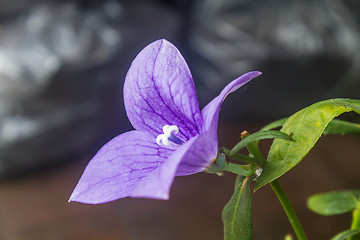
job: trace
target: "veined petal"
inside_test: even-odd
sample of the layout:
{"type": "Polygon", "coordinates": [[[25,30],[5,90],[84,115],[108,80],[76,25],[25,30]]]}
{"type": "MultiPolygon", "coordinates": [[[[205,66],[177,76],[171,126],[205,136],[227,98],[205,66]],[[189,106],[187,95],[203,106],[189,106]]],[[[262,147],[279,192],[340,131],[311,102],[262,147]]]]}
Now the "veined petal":
{"type": "Polygon", "coordinates": [[[155,137],[162,133],[162,127],[165,125],[176,125],[180,130],[178,137],[185,141],[199,133],[203,122],[192,76],[187,64],[177,48],[169,42],[165,40],[158,40],[145,47],[137,56],[132,63],[130,68],[127,74],[124,86],[124,101],[127,114],[134,128],[140,131],[148,132],[155,137]]]}
{"type": "Polygon", "coordinates": [[[216,136],[219,114],[221,106],[222,103],[229,94],[235,91],[242,86],[254,78],[262,74],[260,73],[262,72],[254,71],[245,74],[236,79],[231,82],[222,90],[220,94],[204,107],[201,112],[204,120],[203,131],[210,131],[214,132],[215,136],[216,136]]]}
{"type": "Polygon", "coordinates": [[[173,151],[173,149],[165,148],[158,145],[153,140],[151,135],[137,131],[131,131],[120,135],[104,145],[90,162],[86,168],[71,196],[69,201],[74,201],[86,203],[95,204],[107,202],[139,193],[139,186],[146,185],[146,197],[161,199],[167,199],[169,190],[173,180],[178,163],[169,161],[168,157],[173,151]],[[166,165],[162,164],[166,161],[166,165]]]}
{"type": "MultiPolygon", "coordinates": [[[[217,146],[217,141],[215,146],[213,141],[211,145],[205,145],[211,141],[206,140],[209,136],[206,134],[202,134],[194,137],[176,149],[162,165],[155,170],[145,179],[138,184],[131,194],[132,197],[154,198],[154,193],[153,191],[154,185],[160,185],[168,182],[163,180],[162,178],[169,179],[174,178],[174,176],[182,176],[200,172],[206,169],[210,165],[211,159],[216,158],[217,146]],[[177,165],[177,169],[175,172],[173,166],[177,165]]],[[[168,199],[168,191],[157,194],[157,198],[162,199],[168,199]]],[[[168,189],[171,187],[168,184],[160,189],[168,189]]]]}
{"type": "Polygon", "coordinates": [[[185,156],[181,161],[176,172],[176,176],[183,176],[197,173],[206,170],[215,159],[216,159],[218,151],[218,145],[216,133],[212,131],[209,131],[197,136],[189,141],[187,144],[189,145],[187,152],[185,156]]]}

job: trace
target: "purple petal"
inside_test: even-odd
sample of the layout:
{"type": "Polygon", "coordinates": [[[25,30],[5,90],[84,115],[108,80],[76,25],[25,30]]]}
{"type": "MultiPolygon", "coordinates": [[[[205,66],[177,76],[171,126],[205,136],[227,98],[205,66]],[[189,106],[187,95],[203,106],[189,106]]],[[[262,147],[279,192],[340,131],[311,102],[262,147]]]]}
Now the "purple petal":
{"type": "Polygon", "coordinates": [[[180,131],[178,137],[185,141],[196,135],[201,131],[201,127],[203,122],[193,80],[189,69],[184,59],[176,47],[166,40],[158,40],[145,47],[137,56],[134,60],[127,74],[124,87],[124,101],[127,114],[131,122],[135,129],[149,133],[155,137],[162,133],[162,127],[165,125],[174,125],[178,126],[180,131]]]}
{"type": "Polygon", "coordinates": [[[220,94],[204,107],[201,112],[203,117],[204,121],[203,131],[212,131],[214,136],[216,136],[218,122],[219,114],[221,106],[222,103],[229,94],[235,91],[242,86],[254,78],[262,74],[260,73],[262,72],[254,71],[245,74],[234,80],[230,83],[222,90],[220,94]]]}
{"type": "Polygon", "coordinates": [[[138,196],[143,195],[150,198],[167,199],[169,190],[179,162],[169,161],[168,157],[173,151],[173,149],[164,148],[156,144],[151,135],[137,131],[132,131],[120,135],[104,145],[87,166],[82,176],[72,194],[69,201],[75,201],[94,204],[102,203],[111,201],[128,196],[138,196]],[[139,187],[144,185],[148,188],[141,190],[139,187]]]}
{"type": "Polygon", "coordinates": [[[216,157],[217,148],[217,144],[212,146],[204,145],[206,136],[206,134],[202,134],[190,139],[190,140],[176,149],[162,165],[155,170],[145,179],[138,184],[130,196],[137,197],[154,198],[154,186],[159,186],[167,184],[160,189],[167,189],[167,191],[160,192],[157,198],[162,199],[168,199],[168,194],[171,183],[169,185],[168,179],[173,179],[175,175],[180,176],[187,175],[200,172],[206,169],[210,165],[208,159],[212,159],[216,157]],[[175,164],[178,168],[176,175],[173,167],[175,164]]]}
{"type": "Polygon", "coordinates": [[[198,136],[197,136],[189,141],[191,145],[187,150],[186,156],[182,160],[179,165],[176,174],[178,176],[183,176],[197,173],[203,171],[209,167],[212,161],[216,159],[218,151],[217,135],[210,131],[208,131],[198,136]]]}
{"type": "Polygon", "coordinates": [[[203,131],[205,132],[193,139],[191,139],[192,143],[188,150],[186,155],[180,163],[177,170],[176,175],[179,176],[189,175],[203,171],[211,165],[212,161],[216,159],[218,151],[217,130],[218,120],[220,109],[222,103],[225,99],[227,95],[235,91],[249,81],[254,78],[260,75],[260,72],[249,72],[236,79],[227,85],[218,96],[211,101],[202,111],[204,122],[203,131]]]}

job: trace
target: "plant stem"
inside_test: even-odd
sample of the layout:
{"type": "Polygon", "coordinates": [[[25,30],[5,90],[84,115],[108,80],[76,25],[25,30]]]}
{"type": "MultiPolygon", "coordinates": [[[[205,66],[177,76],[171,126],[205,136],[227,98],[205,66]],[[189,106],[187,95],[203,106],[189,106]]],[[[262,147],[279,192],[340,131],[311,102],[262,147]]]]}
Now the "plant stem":
{"type": "MultiPolygon", "coordinates": [[[[278,181],[274,179],[274,181],[270,183],[270,184],[277,196],[286,213],[291,224],[298,239],[299,240],[307,240],[307,239],[306,235],[296,214],[285,192],[278,181]]],[[[252,142],[246,146],[246,147],[251,155],[252,154],[257,161],[262,165],[266,164],[265,163],[265,160],[262,154],[259,149],[257,142],[252,142]]]]}
{"type": "Polygon", "coordinates": [[[307,238],[299,220],[285,192],[278,181],[274,179],[274,181],[270,183],[270,184],[277,196],[281,203],[286,213],[291,224],[298,239],[299,240],[307,240],[307,238]]]}
{"type": "MultiPolygon", "coordinates": [[[[353,216],[352,220],[351,229],[356,229],[360,228],[360,198],[358,201],[357,207],[353,212],[353,216]]],[[[355,235],[349,238],[349,240],[358,240],[359,238],[359,234],[358,234],[356,235],[355,235]]]]}
{"type": "Polygon", "coordinates": [[[222,152],[226,155],[227,158],[230,158],[237,161],[253,164],[251,163],[257,163],[256,159],[253,157],[248,156],[244,155],[238,153],[230,154],[230,150],[226,148],[222,148],[221,151],[222,152]]]}
{"type": "Polygon", "coordinates": [[[229,162],[230,163],[227,163],[223,169],[225,171],[231,172],[236,174],[239,175],[248,176],[246,177],[253,175],[255,170],[253,168],[251,165],[240,165],[229,162]]]}
{"type": "Polygon", "coordinates": [[[260,164],[262,167],[265,163],[265,160],[262,154],[259,149],[258,144],[256,142],[252,142],[254,143],[250,143],[247,147],[247,151],[248,150],[250,154],[252,154],[255,158],[260,164]]]}
{"type": "Polygon", "coordinates": [[[230,157],[231,159],[242,162],[252,164],[257,164],[256,159],[252,157],[236,153],[230,157]]]}

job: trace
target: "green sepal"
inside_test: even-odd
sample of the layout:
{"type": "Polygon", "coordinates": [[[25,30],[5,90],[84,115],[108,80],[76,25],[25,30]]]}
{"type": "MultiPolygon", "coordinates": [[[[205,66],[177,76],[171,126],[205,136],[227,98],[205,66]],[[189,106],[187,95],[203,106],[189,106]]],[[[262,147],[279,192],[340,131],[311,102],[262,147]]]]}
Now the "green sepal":
{"type": "Polygon", "coordinates": [[[264,139],[272,139],[276,138],[281,139],[292,141],[293,141],[293,138],[287,134],[279,131],[271,130],[265,130],[263,131],[259,131],[254,133],[247,136],[233,147],[229,155],[231,156],[233,155],[250,144],[250,143],[257,142],[264,139]]]}
{"type": "Polygon", "coordinates": [[[219,153],[218,152],[217,158],[212,162],[210,166],[205,172],[210,173],[217,173],[217,174],[222,172],[227,164],[227,162],[223,154],[219,153]]]}
{"type": "Polygon", "coordinates": [[[358,229],[353,229],[344,231],[338,234],[332,238],[330,239],[333,240],[344,240],[348,238],[356,235],[360,233],[360,228],[358,229]]]}
{"type": "Polygon", "coordinates": [[[307,205],[309,209],[318,214],[327,216],[345,213],[350,212],[356,209],[358,205],[358,200],[360,196],[360,190],[355,190],[353,191],[336,191],[324,193],[319,193],[312,196],[308,198],[307,205]]]}
{"type": "Polygon", "coordinates": [[[255,191],[268,183],[269,183],[278,178],[291,169],[303,159],[313,147],[320,137],[331,120],[335,117],[345,112],[355,111],[360,114],[360,100],[342,99],[330,99],[332,100],[321,101],[301,110],[290,117],[288,119],[282,127],[281,131],[293,137],[294,141],[285,141],[281,139],[275,139],[270,149],[266,163],[263,166],[263,171],[261,175],[257,180],[255,187],[255,191]]]}
{"type": "Polygon", "coordinates": [[[222,218],[224,225],[224,240],[252,240],[253,238],[252,210],[252,193],[250,187],[251,178],[247,178],[243,176],[237,176],[235,185],[235,189],[233,195],[230,200],[226,205],[223,210],[222,214],[222,218]]]}

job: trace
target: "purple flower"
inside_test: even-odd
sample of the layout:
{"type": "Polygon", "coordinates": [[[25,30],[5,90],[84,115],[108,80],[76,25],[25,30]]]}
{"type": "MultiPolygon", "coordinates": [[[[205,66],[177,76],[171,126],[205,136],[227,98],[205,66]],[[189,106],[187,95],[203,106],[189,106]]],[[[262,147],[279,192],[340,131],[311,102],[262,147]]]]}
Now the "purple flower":
{"type": "Polygon", "coordinates": [[[217,125],[221,105],[227,95],[262,73],[258,72],[250,72],[234,80],[223,89],[221,93],[200,111],[194,84],[190,71],[184,59],[176,47],[166,40],[158,40],[145,47],[134,60],[127,74],[124,86],[124,101],[127,114],[135,130],[124,133],[116,137],[102,147],[89,163],[72,194],[69,201],[75,201],[94,204],[107,202],[126,197],[140,197],[158,199],[168,199],[171,185],[175,176],[182,176],[201,172],[207,169],[216,158],[218,153],[217,125]]]}

